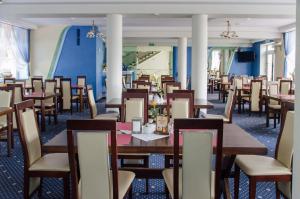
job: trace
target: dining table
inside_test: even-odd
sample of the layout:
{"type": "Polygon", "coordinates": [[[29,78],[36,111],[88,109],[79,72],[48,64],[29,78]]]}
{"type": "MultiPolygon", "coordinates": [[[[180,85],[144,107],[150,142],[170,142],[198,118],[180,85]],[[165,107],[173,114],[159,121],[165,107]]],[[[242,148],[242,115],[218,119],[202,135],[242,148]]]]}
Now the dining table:
{"type": "MultiPolygon", "coordinates": [[[[267,154],[267,147],[252,136],[236,124],[224,124],[223,133],[223,148],[224,160],[222,172],[223,172],[223,187],[222,191],[226,196],[226,198],[230,198],[229,185],[228,178],[232,178],[232,169],[236,155],[246,154],[249,155],[263,155],[267,154]]],[[[118,153],[133,154],[143,154],[147,153],[167,155],[173,155],[173,147],[174,137],[172,133],[169,134],[165,137],[159,139],[148,141],[144,141],[135,137],[130,134],[122,134],[121,130],[131,130],[131,123],[123,123],[117,122],[117,128],[118,132],[117,139],[117,145],[118,153]]],[[[56,135],[42,146],[43,153],[68,153],[67,140],[67,131],[65,130],[56,135]]],[[[131,168],[130,170],[136,173],[136,178],[155,178],[162,179],[162,172],[163,168],[131,168]]],[[[76,144],[76,132],[74,132],[75,139],[75,146],[76,144]]],[[[180,151],[182,151],[182,141],[181,143],[180,151]]]]}
{"type": "Polygon", "coordinates": [[[33,99],[31,100],[37,101],[35,100],[40,100],[41,104],[40,103],[41,119],[41,131],[45,132],[44,131],[46,130],[45,119],[45,111],[46,113],[45,104],[45,100],[47,99],[54,98],[55,102],[54,101],[56,109],[57,108],[56,106],[57,102],[57,98],[58,94],[56,93],[50,93],[42,91],[38,92],[32,92],[26,93],[23,95],[23,99],[26,100],[33,99]]]}
{"type": "Polygon", "coordinates": [[[13,146],[14,141],[13,136],[13,118],[12,120],[13,116],[14,109],[11,107],[0,107],[0,116],[6,116],[7,118],[7,136],[7,147],[8,157],[12,156],[11,155],[11,149],[13,146]]]}

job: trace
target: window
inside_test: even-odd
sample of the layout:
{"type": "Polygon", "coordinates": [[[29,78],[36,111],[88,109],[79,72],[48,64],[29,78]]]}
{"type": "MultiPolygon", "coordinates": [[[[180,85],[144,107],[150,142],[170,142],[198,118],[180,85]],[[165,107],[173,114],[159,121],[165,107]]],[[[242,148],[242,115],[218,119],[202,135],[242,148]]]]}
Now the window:
{"type": "Polygon", "coordinates": [[[211,70],[219,71],[221,62],[221,50],[213,50],[212,53],[212,57],[211,70]]]}
{"type": "Polygon", "coordinates": [[[268,81],[272,81],[274,80],[274,76],[275,58],[275,43],[267,43],[269,44],[262,45],[261,48],[261,54],[260,71],[260,75],[267,75],[268,81]]]}
{"type": "Polygon", "coordinates": [[[29,34],[28,30],[21,28],[2,23],[0,23],[0,76],[9,75],[18,79],[27,79],[29,74],[28,70],[29,58],[29,39],[28,41],[29,34]]]}
{"type": "Polygon", "coordinates": [[[292,31],[284,34],[284,38],[285,58],[286,56],[285,61],[284,76],[288,78],[293,78],[295,70],[295,62],[296,38],[296,31],[292,31]]]}

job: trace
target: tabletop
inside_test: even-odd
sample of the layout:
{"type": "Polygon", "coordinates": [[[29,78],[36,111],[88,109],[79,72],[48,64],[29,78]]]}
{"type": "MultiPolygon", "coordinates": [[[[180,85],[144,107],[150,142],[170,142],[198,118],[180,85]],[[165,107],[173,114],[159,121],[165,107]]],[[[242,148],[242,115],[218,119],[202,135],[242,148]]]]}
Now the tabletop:
{"type": "MultiPolygon", "coordinates": [[[[205,108],[210,109],[214,108],[214,107],[213,103],[209,102],[210,101],[203,99],[198,98],[194,99],[194,107],[197,108],[205,108]]],[[[122,102],[121,98],[114,98],[110,100],[105,104],[106,109],[107,108],[120,108],[122,104],[122,102]]],[[[166,100],[164,103],[159,103],[155,105],[157,106],[166,106],[166,100]]],[[[149,106],[152,106],[151,101],[149,101],[149,106]]]]}
{"type": "Polygon", "coordinates": [[[287,95],[281,94],[278,94],[274,95],[264,95],[265,98],[270,98],[268,99],[276,100],[282,102],[287,102],[285,101],[290,102],[295,102],[295,95],[287,95]]]}
{"type": "MultiPolygon", "coordinates": [[[[223,135],[223,153],[227,155],[246,154],[258,154],[263,155],[267,153],[267,147],[261,143],[248,133],[244,130],[235,124],[224,124],[223,135]]],[[[149,153],[172,154],[173,152],[173,136],[171,136],[152,141],[146,142],[126,134],[118,134],[117,138],[118,148],[119,153],[149,153]]],[[[67,131],[63,131],[43,145],[43,151],[47,153],[62,153],[67,152],[67,131]]],[[[119,126],[118,130],[126,129],[127,123],[119,123],[118,126],[119,126]],[[125,128],[124,125],[119,124],[125,124],[125,128]]]]}
{"type": "Polygon", "coordinates": [[[25,100],[26,99],[42,99],[40,100],[51,98],[56,96],[58,94],[54,93],[40,92],[34,92],[30,93],[27,93],[23,96],[25,100]]]}

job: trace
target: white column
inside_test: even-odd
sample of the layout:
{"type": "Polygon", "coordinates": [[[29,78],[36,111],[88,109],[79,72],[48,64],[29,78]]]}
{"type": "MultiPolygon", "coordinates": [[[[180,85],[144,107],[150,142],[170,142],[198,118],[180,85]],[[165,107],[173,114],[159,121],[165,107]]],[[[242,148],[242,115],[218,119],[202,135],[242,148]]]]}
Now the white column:
{"type": "MultiPolygon", "coordinates": [[[[300,189],[298,188],[300,184],[300,136],[299,131],[300,127],[300,123],[295,121],[300,121],[300,66],[300,56],[297,56],[296,57],[295,77],[296,85],[296,89],[295,108],[294,131],[294,146],[293,167],[293,197],[291,198],[299,198],[300,194],[300,189]]],[[[300,0],[297,0],[297,9],[296,30],[300,30],[300,0]]],[[[300,54],[300,31],[297,31],[296,34],[296,55],[300,54]]]]}
{"type": "Polygon", "coordinates": [[[191,73],[192,73],[191,77],[192,89],[195,90],[195,98],[198,98],[207,99],[207,63],[208,35],[208,15],[204,15],[200,14],[202,15],[193,15],[192,18],[192,69],[191,73]]]}
{"type": "Polygon", "coordinates": [[[182,89],[186,89],[187,85],[186,86],[187,78],[187,38],[185,37],[181,38],[179,38],[178,43],[178,79],[181,83],[181,87],[182,89]]]}
{"type": "Polygon", "coordinates": [[[107,87],[107,95],[106,100],[108,101],[112,99],[113,98],[121,98],[122,94],[122,15],[118,14],[108,14],[107,17],[107,36],[106,34],[107,40],[106,44],[107,50],[107,83],[106,81],[107,87]]]}

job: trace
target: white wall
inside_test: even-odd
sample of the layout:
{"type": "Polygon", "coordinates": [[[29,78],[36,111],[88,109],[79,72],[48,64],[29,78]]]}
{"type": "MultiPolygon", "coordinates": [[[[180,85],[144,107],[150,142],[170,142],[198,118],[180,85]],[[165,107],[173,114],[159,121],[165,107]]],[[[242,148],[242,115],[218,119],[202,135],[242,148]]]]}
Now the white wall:
{"type": "Polygon", "coordinates": [[[145,46],[141,47],[137,47],[138,52],[155,51],[160,51],[160,53],[154,56],[143,62],[137,66],[137,73],[149,74],[153,74],[154,73],[159,76],[162,74],[169,74],[170,72],[170,55],[172,51],[172,48],[170,47],[156,46],[145,46]]]}
{"type": "MultiPolygon", "coordinates": [[[[293,197],[294,199],[299,198],[300,194],[300,188],[299,190],[300,180],[300,135],[299,131],[300,127],[300,122],[294,122],[295,127],[294,128],[294,152],[293,161],[294,165],[293,166],[293,197]]],[[[296,99],[295,103],[296,107],[295,106],[296,112],[296,116],[295,121],[300,121],[300,96],[299,98],[300,89],[299,84],[300,86],[300,66],[299,68],[300,62],[300,56],[296,56],[296,62],[295,75],[296,85],[298,85],[296,88],[296,99]]],[[[296,55],[299,55],[300,51],[300,31],[296,31],[296,55]]],[[[297,29],[300,30],[300,0],[297,0],[297,29]]]]}
{"type": "Polygon", "coordinates": [[[38,75],[42,75],[45,77],[47,77],[51,64],[59,38],[62,32],[66,26],[62,25],[54,25],[52,26],[46,26],[40,27],[37,29],[32,30],[30,36],[30,54],[31,58],[30,63],[31,76],[38,75]]]}

